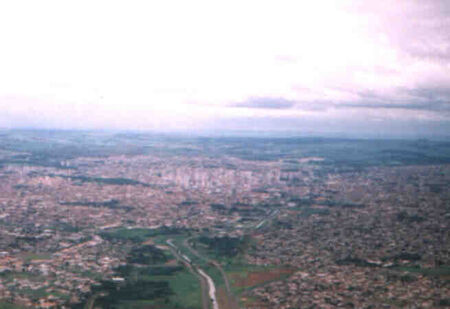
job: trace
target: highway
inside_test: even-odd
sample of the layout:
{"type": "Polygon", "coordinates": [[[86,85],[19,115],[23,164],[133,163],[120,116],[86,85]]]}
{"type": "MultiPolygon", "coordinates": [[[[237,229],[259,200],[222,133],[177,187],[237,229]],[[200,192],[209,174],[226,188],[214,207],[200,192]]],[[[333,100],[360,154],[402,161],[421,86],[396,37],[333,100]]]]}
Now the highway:
{"type": "Polygon", "coordinates": [[[207,258],[203,256],[197,251],[189,244],[189,240],[192,238],[188,238],[184,240],[183,245],[194,255],[208,263],[212,264],[214,266],[218,269],[221,274],[225,284],[228,301],[228,307],[234,309],[239,309],[238,301],[237,301],[232,292],[231,289],[228,277],[220,264],[216,261],[207,258]]]}
{"type": "Polygon", "coordinates": [[[176,258],[180,261],[200,280],[202,292],[202,303],[203,309],[210,309],[209,304],[212,304],[213,309],[220,309],[216,298],[216,288],[214,282],[210,276],[205,273],[202,269],[194,265],[188,257],[180,253],[180,250],[173,243],[171,239],[169,239],[165,242],[170,246],[172,252],[176,258]]]}

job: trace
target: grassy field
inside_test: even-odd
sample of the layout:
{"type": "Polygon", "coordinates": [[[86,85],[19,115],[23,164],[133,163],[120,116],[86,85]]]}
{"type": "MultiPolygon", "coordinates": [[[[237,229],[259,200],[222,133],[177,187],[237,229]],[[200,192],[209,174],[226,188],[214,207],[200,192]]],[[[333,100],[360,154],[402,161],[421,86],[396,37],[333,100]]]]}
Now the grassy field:
{"type": "Polygon", "coordinates": [[[14,280],[15,278],[22,279],[27,279],[31,281],[40,281],[45,280],[45,277],[44,277],[40,275],[33,274],[29,272],[20,272],[12,271],[10,272],[5,272],[0,274],[0,277],[4,280],[8,282],[14,280]]]}
{"type": "Polygon", "coordinates": [[[21,306],[13,304],[7,303],[9,302],[4,302],[0,301],[0,308],[3,309],[25,309],[26,307],[21,306]]]}
{"type": "Polygon", "coordinates": [[[200,286],[196,277],[186,270],[182,270],[171,276],[142,276],[140,279],[152,281],[168,281],[170,287],[174,293],[166,299],[137,300],[129,301],[121,301],[116,307],[122,309],[137,308],[135,309],[144,308],[156,308],[179,309],[194,309],[201,308],[201,301],[200,286]]]}
{"type": "Polygon", "coordinates": [[[185,270],[186,271],[179,272],[176,276],[172,277],[169,283],[171,287],[176,293],[171,297],[171,302],[181,307],[192,308],[201,308],[201,302],[200,285],[196,277],[189,272],[185,270]]]}
{"type": "Polygon", "coordinates": [[[450,279],[450,266],[440,266],[442,267],[433,268],[429,268],[409,267],[400,267],[396,268],[396,269],[413,273],[421,274],[427,276],[444,277],[450,279]]]}
{"type": "Polygon", "coordinates": [[[33,260],[46,260],[51,258],[51,254],[49,253],[34,253],[30,252],[28,253],[24,253],[22,256],[24,260],[25,263],[27,263],[33,260]]]}
{"type": "MultiPolygon", "coordinates": [[[[216,243],[222,239],[215,239],[213,243],[209,245],[199,242],[197,238],[192,236],[192,231],[183,231],[136,229],[119,228],[108,232],[110,238],[122,241],[131,241],[142,244],[150,243],[163,249],[168,246],[167,242],[169,238],[179,250],[182,255],[186,255],[194,264],[202,268],[214,281],[217,289],[225,289],[225,283],[221,273],[214,265],[210,264],[209,260],[218,261],[223,267],[231,284],[233,294],[239,296],[244,292],[272,281],[281,280],[287,277],[295,270],[270,266],[259,266],[246,264],[242,251],[247,247],[248,240],[233,244],[233,240],[225,239],[231,247],[243,245],[235,255],[226,256],[219,254],[222,248],[217,249],[216,243]],[[185,240],[191,238],[194,243],[193,247],[204,258],[198,257],[185,246],[185,240]]],[[[114,308],[145,308],[190,309],[201,307],[201,301],[200,286],[197,277],[184,268],[179,269],[180,263],[175,266],[150,265],[147,270],[140,268],[138,272],[132,271],[128,274],[121,274],[127,281],[132,280],[136,282],[150,281],[157,282],[167,282],[171,293],[161,298],[148,299],[120,300],[114,308]],[[159,267],[179,267],[176,271],[162,274],[150,269],[159,267]]],[[[167,249],[164,252],[172,262],[175,258],[167,249]]]]}
{"type": "Polygon", "coordinates": [[[138,243],[141,243],[151,238],[158,236],[161,238],[167,238],[170,234],[170,236],[174,236],[179,235],[185,232],[184,230],[174,228],[164,227],[159,228],[155,229],[141,228],[131,228],[121,227],[114,229],[110,230],[101,232],[100,235],[104,238],[111,241],[130,241],[138,243]]]}
{"type": "MultiPolygon", "coordinates": [[[[178,263],[173,264],[174,257],[169,250],[162,250],[168,259],[166,260],[171,264],[161,265],[135,266],[132,263],[127,265],[128,268],[119,271],[118,275],[124,277],[127,285],[132,286],[135,284],[137,289],[140,283],[151,282],[168,284],[165,295],[153,297],[149,299],[138,297],[135,299],[115,299],[112,308],[137,308],[156,308],[179,309],[195,309],[201,307],[201,289],[197,277],[191,273],[185,268],[178,263]]],[[[160,234],[144,229],[121,229],[121,231],[126,231],[125,235],[121,234],[120,239],[128,238],[134,241],[138,239],[145,243],[151,240],[156,245],[167,246],[166,239],[177,239],[177,242],[181,242],[187,235],[164,233],[160,234]]],[[[96,305],[102,304],[102,300],[100,297],[96,305]]],[[[113,231],[114,236],[118,231],[113,231]]]]}
{"type": "Polygon", "coordinates": [[[282,280],[286,278],[291,274],[296,271],[296,269],[273,266],[263,266],[244,264],[225,265],[224,269],[228,277],[229,277],[233,292],[238,295],[245,291],[268,283],[274,281],[282,280]]]}

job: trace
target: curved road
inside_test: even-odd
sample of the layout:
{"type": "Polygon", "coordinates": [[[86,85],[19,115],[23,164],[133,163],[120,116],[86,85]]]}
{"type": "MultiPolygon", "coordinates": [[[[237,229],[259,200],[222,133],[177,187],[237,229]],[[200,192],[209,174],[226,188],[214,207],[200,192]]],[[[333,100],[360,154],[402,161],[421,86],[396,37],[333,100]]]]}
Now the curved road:
{"type": "Polygon", "coordinates": [[[216,297],[216,291],[214,283],[210,276],[205,273],[202,269],[198,268],[197,270],[200,275],[204,277],[207,281],[209,289],[209,294],[213,307],[213,309],[219,309],[218,303],[216,297]]]}
{"type": "Polygon", "coordinates": [[[193,267],[190,260],[187,259],[187,257],[179,253],[179,249],[174,245],[171,239],[169,239],[166,241],[174,256],[186,266],[192,274],[193,273],[199,280],[201,285],[202,295],[202,305],[203,309],[209,309],[210,301],[212,304],[214,309],[219,309],[219,308],[215,293],[216,289],[213,280],[201,269],[197,267],[193,267]]]}
{"type": "Polygon", "coordinates": [[[233,309],[239,309],[239,307],[238,303],[231,290],[229,281],[228,277],[220,264],[216,261],[210,259],[203,256],[190,245],[189,242],[192,238],[186,238],[183,243],[183,244],[192,254],[208,263],[212,264],[214,266],[218,269],[221,274],[225,284],[227,295],[229,307],[233,309]]]}

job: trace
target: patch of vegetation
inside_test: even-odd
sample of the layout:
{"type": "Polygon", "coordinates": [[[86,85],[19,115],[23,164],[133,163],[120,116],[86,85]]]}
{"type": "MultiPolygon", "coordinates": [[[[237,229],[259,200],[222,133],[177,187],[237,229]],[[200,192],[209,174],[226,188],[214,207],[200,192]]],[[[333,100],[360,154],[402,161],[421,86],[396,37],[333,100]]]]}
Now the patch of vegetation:
{"type": "Polygon", "coordinates": [[[417,261],[421,260],[421,255],[414,253],[403,252],[401,253],[396,255],[392,257],[395,260],[404,260],[413,261],[417,261]]]}
{"type": "Polygon", "coordinates": [[[50,253],[27,253],[23,256],[25,264],[33,260],[44,260],[52,258],[50,253]]]}
{"type": "Polygon", "coordinates": [[[407,211],[402,211],[398,213],[396,217],[398,221],[407,223],[411,223],[418,222],[418,223],[422,222],[426,220],[427,219],[423,217],[416,214],[409,215],[407,211]]]}
{"type": "Polygon", "coordinates": [[[169,281],[169,285],[175,293],[169,298],[169,304],[173,304],[172,306],[175,308],[196,309],[201,307],[201,292],[200,285],[197,279],[194,275],[190,273],[186,270],[181,272],[177,272],[169,281]]]}
{"type": "Polygon", "coordinates": [[[284,219],[276,219],[272,220],[272,228],[275,229],[287,229],[289,230],[293,228],[293,226],[292,222],[287,220],[283,218],[284,219]]]}
{"type": "Polygon", "coordinates": [[[219,237],[212,237],[212,238],[205,236],[200,236],[198,239],[199,242],[207,246],[208,249],[213,252],[216,256],[220,256],[233,257],[240,253],[244,248],[245,243],[244,238],[238,237],[231,237],[227,236],[219,237]]]}
{"type": "Polygon", "coordinates": [[[64,232],[73,233],[77,233],[81,231],[81,228],[70,224],[65,222],[59,221],[60,222],[55,222],[55,224],[50,227],[47,228],[50,229],[54,229],[59,230],[64,232]]]}
{"type": "Polygon", "coordinates": [[[191,206],[196,205],[199,203],[196,201],[191,200],[187,200],[182,202],[181,201],[180,206],[191,206]]]}
{"type": "Polygon", "coordinates": [[[16,191],[17,190],[25,189],[25,190],[29,188],[29,186],[25,184],[16,184],[18,185],[14,185],[13,187],[16,191]]]}
{"type": "Polygon", "coordinates": [[[122,206],[119,201],[115,199],[111,199],[111,200],[100,202],[83,201],[67,202],[59,202],[60,205],[69,206],[79,206],[92,207],[96,208],[103,207],[113,209],[123,209],[127,211],[128,211],[134,208],[127,206],[122,206]]]}
{"type": "Polygon", "coordinates": [[[418,267],[396,267],[395,269],[403,271],[407,271],[409,272],[422,274],[427,276],[438,277],[445,277],[450,276],[450,266],[442,266],[434,268],[421,268],[417,266],[418,267]]]}
{"type": "Polygon", "coordinates": [[[33,289],[29,288],[23,288],[25,289],[20,289],[20,292],[29,296],[32,300],[36,301],[41,298],[46,297],[53,294],[46,291],[46,288],[33,289]]]}
{"type": "Polygon", "coordinates": [[[283,172],[299,172],[300,170],[300,168],[295,166],[291,166],[287,167],[282,167],[280,171],[283,172]]]}
{"type": "Polygon", "coordinates": [[[293,197],[289,199],[288,202],[295,203],[296,207],[301,207],[310,206],[314,204],[314,200],[310,198],[301,198],[293,197]]]}
{"type": "Polygon", "coordinates": [[[294,209],[295,208],[299,209],[304,208],[308,208],[312,206],[313,205],[318,205],[330,207],[349,208],[364,208],[365,206],[364,204],[356,203],[348,201],[341,201],[328,199],[326,200],[318,200],[318,199],[314,197],[300,198],[294,198],[296,197],[289,199],[290,204],[291,203],[295,203],[294,209]]]}
{"type": "Polygon", "coordinates": [[[140,246],[132,249],[127,258],[127,263],[145,264],[147,265],[165,263],[168,259],[164,252],[156,247],[152,245],[143,245],[145,246],[140,246]]]}
{"type": "Polygon", "coordinates": [[[103,278],[104,274],[102,273],[90,271],[82,271],[80,274],[81,276],[90,278],[94,280],[99,281],[103,278]]]}
{"type": "Polygon", "coordinates": [[[239,215],[244,216],[255,217],[265,215],[266,211],[263,209],[250,205],[239,203],[235,203],[237,204],[233,204],[231,208],[229,209],[229,213],[237,212],[239,215]]]}
{"type": "Polygon", "coordinates": [[[445,189],[446,191],[447,185],[448,184],[440,183],[430,183],[425,185],[428,186],[430,191],[437,194],[444,192],[445,189]]]}
{"type": "Polygon", "coordinates": [[[115,271],[122,277],[127,277],[148,276],[170,276],[175,274],[175,273],[183,270],[183,266],[152,266],[138,267],[128,264],[117,267],[115,271]]]}
{"type": "Polygon", "coordinates": [[[26,307],[21,306],[14,304],[8,302],[0,301],[0,308],[5,309],[26,309],[26,307]]]}
{"type": "Polygon", "coordinates": [[[324,215],[328,215],[330,214],[330,210],[325,208],[303,208],[300,213],[299,216],[300,217],[308,217],[312,215],[320,215],[320,216],[324,215]]]}
{"type": "Polygon", "coordinates": [[[227,208],[224,204],[220,204],[214,203],[216,204],[211,204],[210,206],[213,211],[217,211],[218,212],[223,213],[228,210],[227,209],[227,208]]]}
{"type": "Polygon", "coordinates": [[[343,259],[337,260],[336,263],[338,265],[353,265],[363,267],[379,267],[379,265],[374,263],[369,262],[363,259],[355,257],[350,257],[350,256],[343,259]]]}
{"type": "Polygon", "coordinates": [[[135,228],[129,229],[124,227],[108,231],[101,232],[100,235],[103,238],[110,241],[131,241],[136,243],[140,243],[145,241],[149,238],[161,235],[176,235],[185,232],[185,229],[174,228],[165,226],[155,229],[135,228]]]}
{"type": "Polygon", "coordinates": [[[145,187],[149,187],[149,184],[144,183],[136,180],[125,178],[115,178],[97,177],[81,176],[77,176],[49,174],[48,176],[53,177],[59,177],[72,180],[73,181],[78,181],[82,183],[86,182],[90,183],[94,183],[110,185],[141,185],[145,187]]]}
{"type": "Polygon", "coordinates": [[[116,275],[125,278],[123,282],[102,281],[100,285],[94,288],[92,294],[101,293],[102,297],[98,298],[95,302],[95,306],[108,309],[137,308],[195,309],[201,307],[201,301],[200,286],[196,277],[180,265],[168,266],[139,266],[127,264],[116,268],[116,275]]]}
{"type": "Polygon", "coordinates": [[[107,293],[107,295],[99,298],[95,301],[96,306],[100,306],[102,308],[116,308],[121,301],[140,300],[148,300],[162,298],[168,300],[168,297],[173,294],[173,290],[170,287],[168,281],[152,281],[142,280],[132,281],[130,280],[123,283],[118,283],[110,281],[102,281],[100,286],[93,286],[93,293],[107,293]]]}
{"type": "Polygon", "coordinates": [[[416,281],[417,281],[417,277],[413,275],[409,274],[401,274],[393,272],[390,272],[386,274],[386,277],[388,281],[400,281],[403,283],[410,283],[416,281]]]}
{"type": "Polygon", "coordinates": [[[349,208],[363,208],[366,206],[363,204],[345,201],[327,200],[323,201],[318,201],[317,204],[320,205],[332,207],[349,208]]]}

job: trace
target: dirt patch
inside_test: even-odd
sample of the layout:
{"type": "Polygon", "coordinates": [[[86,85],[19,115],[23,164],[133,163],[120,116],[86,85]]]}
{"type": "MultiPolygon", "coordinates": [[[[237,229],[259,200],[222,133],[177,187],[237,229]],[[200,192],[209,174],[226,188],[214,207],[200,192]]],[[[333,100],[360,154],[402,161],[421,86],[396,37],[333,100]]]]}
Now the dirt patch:
{"type": "Polygon", "coordinates": [[[175,259],[170,259],[172,260],[168,260],[165,264],[165,265],[172,266],[179,264],[177,263],[179,262],[175,259]]]}
{"type": "Polygon", "coordinates": [[[233,309],[230,306],[228,299],[227,294],[224,288],[218,288],[217,292],[216,293],[217,299],[219,304],[219,308],[228,309],[233,309]]]}
{"type": "Polygon", "coordinates": [[[221,287],[217,290],[216,294],[220,309],[239,309],[239,307],[238,303],[234,297],[228,295],[225,288],[221,287]]]}
{"type": "Polygon", "coordinates": [[[161,250],[170,250],[168,246],[162,245],[156,245],[155,247],[161,250]]]}
{"type": "Polygon", "coordinates": [[[244,305],[246,309],[270,309],[270,308],[269,304],[263,302],[255,299],[249,299],[244,297],[240,299],[242,300],[241,301],[244,305]]]}
{"type": "Polygon", "coordinates": [[[154,245],[154,243],[153,239],[150,239],[142,243],[144,245],[154,245]]]}
{"type": "Polygon", "coordinates": [[[231,275],[233,279],[235,287],[250,287],[265,283],[271,281],[278,280],[285,276],[289,275],[295,272],[295,270],[290,268],[280,268],[278,269],[273,269],[261,271],[255,271],[247,273],[245,277],[238,274],[231,275]]]}

